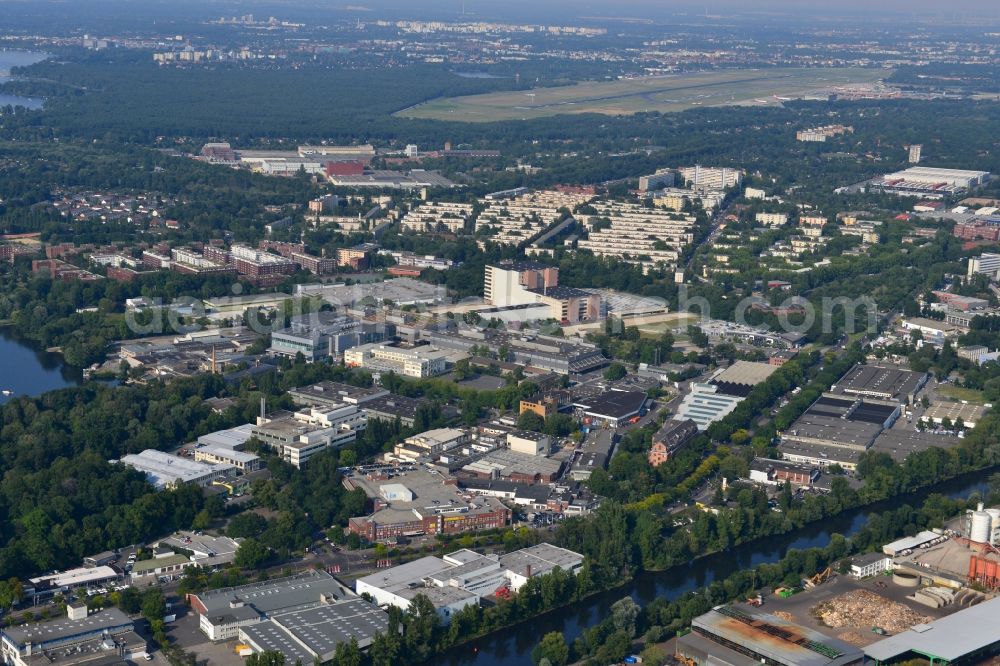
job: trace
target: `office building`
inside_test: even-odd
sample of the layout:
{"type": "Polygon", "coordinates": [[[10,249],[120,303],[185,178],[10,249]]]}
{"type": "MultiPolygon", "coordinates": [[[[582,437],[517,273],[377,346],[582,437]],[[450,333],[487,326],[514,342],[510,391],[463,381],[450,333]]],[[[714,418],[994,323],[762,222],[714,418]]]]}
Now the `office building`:
{"type": "Polygon", "coordinates": [[[968,264],[967,275],[970,279],[976,275],[986,275],[992,280],[997,280],[1000,273],[1000,254],[990,253],[984,253],[977,257],[969,257],[968,264]]]}
{"type": "Polygon", "coordinates": [[[488,304],[499,307],[506,307],[542,303],[549,307],[549,318],[571,325],[600,318],[600,296],[582,290],[558,286],[558,268],[530,261],[520,261],[485,266],[484,299],[488,304]]]}
{"type": "Polygon", "coordinates": [[[892,569],[892,559],[882,553],[875,552],[856,556],[850,559],[851,575],[858,579],[862,579],[881,574],[892,569]]]}
{"type": "Polygon", "coordinates": [[[311,314],[294,317],[287,328],[273,332],[271,336],[271,345],[268,351],[271,355],[295,358],[300,354],[309,362],[329,358],[339,361],[347,350],[362,345],[381,342],[395,334],[395,327],[391,324],[375,324],[328,312],[318,312],[311,314]]]}
{"type": "Polygon", "coordinates": [[[349,367],[362,367],[375,372],[393,372],[399,375],[415,378],[424,378],[436,376],[447,371],[451,356],[448,352],[431,346],[403,347],[385,344],[371,343],[347,349],[344,353],[344,363],[349,367]]]}
{"type": "Polygon", "coordinates": [[[440,558],[428,556],[360,578],[354,583],[357,594],[368,594],[381,606],[392,606],[406,610],[417,595],[425,595],[436,608],[442,621],[447,624],[454,613],[470,605],[477,605],[482,598],[505,591],[518,592],[529,579],[552,573],[557,568],[575,576],[583,566],[583,556],[575,552],[545,543],[497,556],[485,556],[464,548],[440,558]]]}
{"type": "Polygon", "coordinates": [[[827,636],[804,626],[752,608],[723,605],[693,619],[690,633],[678,638],[676,649],[678,654],[692,660],[699,666],[710,664],[728,664],[732,666],[752,666],[762,664],[773,666],[850,666],[863,663],[864,655],[861,650],[841,640],[827,636]]]}
{"type": "Polygon", "coordinates": [[[169,489],[184,483],[193,483],[203,487],[210,485],[214,482],[234,476],[236,469],[232,464],[210,464],[194,461],[153,449],[148,449],[136,454],[129,454],[121,458],[119,462],[129,466],[145,474],[148,481],[159,490],[169,489]]]}
{"type": "Polygon", "coordinates": [[[215,465],[230,465],[245,474],[260,469],[261,461],[257,455],[227,447],[210,445],[194,449],[194,458],[196,462],[203,462],[215,465]]]}
{"type": "Polygon", "coordinates": [[[912,164],[917,164],[921,161],[922,155],[922,144],[911,144],[908,149],[908,162],[912,164]]]}
{"type": "Polygon", "coordinates": [[[754,482],[772,486],[781,486],[786,482],[790,483],[793,489],[804,487],[812,487],[820,477],[820,469],[814,466],[797,464],[782,460],[775,460],[764,458],[755,458],[750,465],[749,479],[754,482]]]}
{"type": "Polygon", "coordinates": [[[357,405],[341,404],[335,407],[306,408],[291,414],[286,412],[259,418],[257,424],[252,427],[252,435],[272,449],[284,460],[297,468],[301,468],[311,457],[329,448],[338,448],[356,440],[358,433],[366,428],[366,418],[357,405]]]}
{"type": "Polygon", "coordinates": [[[334,408],[342,404],[351,404],[362,406],[370,401],[390,395],[389,390],[378,387],[360,387],[344,383],[329,381],[324,381],[316,384],[289,389],[288,393],[296,405],[307,407],[325,407],[334,408]]]}
{"type": "Polygon", "coordinates": [[[510,432],[507,436],[507,445],[513,451],[534,456],[543,456],[547,455],[551,452],[552,444],[551,436],[540,433],[522,430],[510,432]]]}
{"type": "Polygon", "coordinates": [[[437,428],[414,435],[395,445],[392,455],[397,460],[412,462],[418,460],[434,460],[441,454],[468,443],[472,437],[468,431],[458,428],[437,428]]]}

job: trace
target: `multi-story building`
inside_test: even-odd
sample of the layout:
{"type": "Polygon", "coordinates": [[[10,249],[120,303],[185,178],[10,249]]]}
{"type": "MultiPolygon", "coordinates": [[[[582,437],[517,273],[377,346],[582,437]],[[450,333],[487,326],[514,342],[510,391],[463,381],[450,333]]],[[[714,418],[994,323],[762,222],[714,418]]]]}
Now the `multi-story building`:
{"type": "Polygon", "coordinates": [[[406,347],[375,343],[362,345],[346,350],[344,354],[344,362],[349,367],[360,367],[379,372],[394,372],[405,377],[422,378],[436,376],[447,371],[449,354],[432,346],[406,347]]]}
{"type": "Polygon", "coordinates": [[[368,264],[370,256],[377,250],[378,246],[371,243],[366,243],[350,248],[336,248],[336,262],[338,266],[358,270],[366,268],[368,264]]]}
{"type": "Polygon", "coordinates": [[[411,231],[419,233],[445,231],[455,234],[465,233],[467,223],[473,212],[471,204],[446,202],[425,202],[411,209],[400,221],[401,229],[405,231],[411,231]]]}
{"type": "Polygon", "coordinates": [[[650,465],[655,467],[670,459],[674,454],[694,439],[698,432],[698,426],[693,420],[687,419],[682,420],[668,419],[654,435],[648,457],[650,465]]]}
{"type": "Polygon", "coordinates": [[[912,164],[917,164],[921,161],[922,155],[922,144],[911,144],[908,149],[908,162],[912,164]]]}
{"type": "Polygon", "coordinates": [[[276,279],[280,281],[285,275],[293,274],[296,269],[295,263],[289,259],[242,245],[234,245],[231,249],[231,253],[233,264],[239,274],[252,278],[272,282],[276,279]]]}
{"type": "Polygon", "coordinates": [[[592,195],[575,192],[552,191],[520,192],[511,198],[486,198],[479,201],[484,208],[476,220],[476,232],[489,232],[488,242],[505,245],[520,245],[524,244],[550,227],[563,217],[564,211],[571,212],[591,199],[592,195]]]}
{"type": "Polygon", "coordinates": [[[967,275],[970,278],[980,274],[988,276],[992,280],[997,280],[1000,273],[1000,254],[990,253],[984,253],[978,257],[969,257],[967,275]]]}
{"type": "Polygon", "coordinates": [[[232,477],[235,473],[235,467],[229,463],[211,464],[194,461],[153,449],[148,449],[136,454],[129,454],[121,458],[120,463],[127,465],[145,474],[148,481],[158,490],[169,489],[185,483],[192,483],[205,487],[216,481],[232,477]]]}
{"type": "Polygon", "coordinates": [[[853,133],[853,127],[841,125],[837,124],[797,131],[796,136],[796,140],[802,142],[824,142],[829,138],[844,134],[853,133]]]}
{"type": "Polygon", "coordinates": [[[489,329],[484,331],[426,330],[420,332],[421,338],[440,348],[470,353],[480,353],[485,349],[491,354],[498,354],[503,350],[509,355],[506,359],[523,366],[529,366],[562,374],[588,372],[608,364],[608,360],[597,345],[580,340],[534,334],[517,335],[489,329]]]}
{"type": "Polygon", "coordinates": [[[756,214],[755,221],[759,224],[763,224],[767,226],[772,226],[777,227],[784,226],[788,221],[788,215],[784,213],[761,212],[756,214]]]}
{"type": "Polygon", "coordinates": [[[271,448],[284,460],[300,469],[311,457],[329,448],[337,448],[355,441],[358,433],[366,428],[367,419],[355,404],[343,404],[336,407],[306,408],[291,414],[285,412],[274,416],[258,418],[258,423],[251,428],[252,435],[271,448]]]}
{"type": "Polygon", "coordinates": [[[293,318],[287,328],[272,333],[269,354],[294,358],[301,352],[308,362],[326,358],[341,359],[346,350],[362,345],[383,341],[394,334],[395,327],[391,324],[380,324],[365,322],[332,313],[320,312],[293,318]]]}
{"type": "Polygon", "coordinates": [[[691,184],[692,189],[698,190],[702,189],[719,190],[741,185],[743,174],[741,170],[722,167],[705,167],[697,165],[692,167],[682,167],[677,170],[683,180],[691,184]]]}
{"type": "Polygon", "coordinates": [[[636,204],[610,201],[601,201],[590,204],[594,211],[590,214],[577,214],[576,219],[588,229],[588,239],[578,241],[578,247],[589,250],[596,255],[613,257],[649,268],[659,264],[675,265],[680,254],[693,240],[693,228],[697,220],[692,216],[655,209],[649,209],[636,204]]]}
{"type": "Polygon", "coordinates": [[[427,534],[453,534],[471,531],[501,528],[509,524],[512,512],[497,499],[485,496],[470,497],[459,488],[455,479],[433,470],[409,467],[403,475],[396,474],[392,468],[364,473],[358,470],[345,476],[343,483],[349,491],[360,487],[371,500],[373,510],[368,515],[350,518],[348,530],[371,542],[393,542],[400,537],[427,534]]]}
{"type": "Polygon", "coordinates": [[[243,473],[253,472],[260,468],[261,461],[258,455],[224,446],[210,445],[194,449],[194,458],[196,462],[203,462],[215,465],[230,465],[238,469],[243,473]]]}
{"type": "Polygon", "coordinates": [[[500,308],[541,303],[548,305],[549,318],[569,324],[598,320],[600,316],[600,296],[582,290],[558,285],[558,268],[534,262],[524,261],[485,266],[484,300],[489,304],[500,308]]]}
{"type": "Polygon", "coordinates": [[[430,430],[411,436],[395,446],[391,457],[403,461],[414,461],[420,459],[433,459],[442,453],[446,452],[470,442],[472,437],[468,431],[457,428],[439,428],[430,430]]]}
{"type": "Polygon", "coordinates": [[[660,169],[651,175],[641,176],[639,179],[639,191],[642,192],[673,186],[675,181],[675,173],[669,169],[660,169]]]}

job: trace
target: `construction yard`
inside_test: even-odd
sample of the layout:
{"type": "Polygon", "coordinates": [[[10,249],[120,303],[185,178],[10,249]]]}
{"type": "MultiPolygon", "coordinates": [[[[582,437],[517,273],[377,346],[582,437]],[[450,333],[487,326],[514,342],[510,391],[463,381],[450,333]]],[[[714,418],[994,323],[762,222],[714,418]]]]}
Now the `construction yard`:
{"type": "Polygon", "coordinates": [[[889,577],[879,576],[859,581],[848,575],[838,575],[811,589],[804,590],[787,598],[771,595],[764,597],[763,611],[808,627],[860,647],[864,647],[887,636],[902,632],[917,624],[934,620],[961,609],[959,605],[948,606],[940,609],[930,608],[907,598],[915,590],[894,584],[889,577]],[[876,633],[875,626],[885,634],[876,633]]]}

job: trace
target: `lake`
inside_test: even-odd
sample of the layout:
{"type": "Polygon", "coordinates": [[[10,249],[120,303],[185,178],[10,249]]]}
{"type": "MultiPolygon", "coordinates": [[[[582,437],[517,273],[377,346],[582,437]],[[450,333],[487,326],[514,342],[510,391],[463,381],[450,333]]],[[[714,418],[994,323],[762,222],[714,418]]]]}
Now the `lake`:
{"type": "Polygon", "coordinates": [[[13,390],[13,396],[0,396],[0,405],[15,397],[24,395],[35,396],[51,390],[79,385],[83,379],[82,369],[66,365],[61,355],[36,350],[25,342],[17,339],[10,328],[0,328],[0,390],[13,390]]]}
{"type": "MultiPolygon", "coordinates": [[[[10,70],[14,67],[26,66],[43,60],[49,56],[44,53],[30,51],[12,50],[0,50],[0,84],[10,80],[10,70]]],[[[0,106],[12,105],[17,106],[22,106],[32,109],[37,109],[41,108],[44,100],[37,98],[33,98],[0,94],[0,106]]]]}

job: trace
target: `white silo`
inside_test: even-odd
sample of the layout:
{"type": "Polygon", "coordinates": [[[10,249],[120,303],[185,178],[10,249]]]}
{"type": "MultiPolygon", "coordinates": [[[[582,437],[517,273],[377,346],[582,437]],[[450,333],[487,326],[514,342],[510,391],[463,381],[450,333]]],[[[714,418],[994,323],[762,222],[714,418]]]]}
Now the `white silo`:
{"type": "Polygon", "coordinates": [[[992,535],[992,522],[993,518],[990,514],[983,510],[983,505],[979,503],[978,510],[972,513],[969,535],[970,542],[979,543],[989,543],[992,535]]]}
{"type": "Polygon", "coordinates": [[[996,508],[990,508],[985,510],[991,517],[992,521],[991,526],[991,544],[996,545],[1000,542],[1000,509],[996,508]]]}

